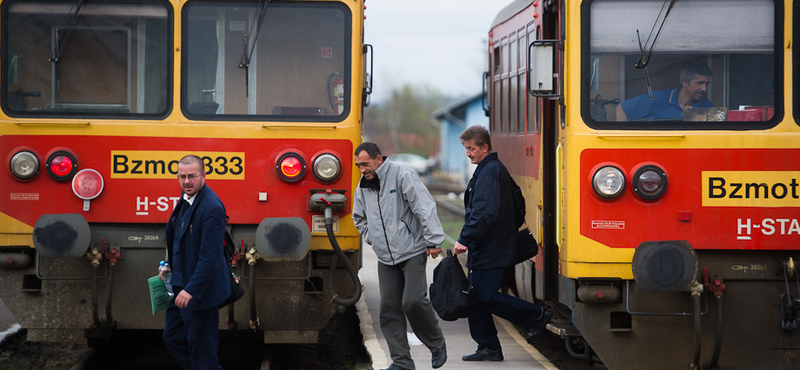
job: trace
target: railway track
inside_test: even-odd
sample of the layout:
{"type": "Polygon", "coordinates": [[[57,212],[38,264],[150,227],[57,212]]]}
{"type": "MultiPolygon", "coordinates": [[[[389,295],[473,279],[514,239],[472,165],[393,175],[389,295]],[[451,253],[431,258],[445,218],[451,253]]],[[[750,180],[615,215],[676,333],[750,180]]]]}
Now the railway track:
{"type": "MultiPolygon", "coordinates": [[[[369,369],[368,360],[363,347],[356,315],[355,309],[338,312],[320,334],[318,344],[264,344],[264,333],[247,330],[230,331],[220,330],[220,365],[229,370],[288,370],[369,369]]],[[[89,348],[85,343],[61,343],[27,342],[25,329],[0,345],[0,369],[51,370],[172,370],[180,368],[164,345],[161,330],[118,331],[112,339],[98,344],[96,349],[89,348]]]]}
{"type": "MultiPolygon", "coordinates": [[[[329,356],[325,355],[324,345],[316,344],[262,344],[262,333],[237,333],[233,335],[222,333],[220,339],[220,364],[224,369],[245,370],[256,370],[329,369],[327,360],[329,356]]],[[[68,370],[139,370],[143,369],[154,370],[172,370],[180,368],[163,344],[160,331],[149,331],[127,335],[110,341],[101,348],[89,352],[68,370]]]]}

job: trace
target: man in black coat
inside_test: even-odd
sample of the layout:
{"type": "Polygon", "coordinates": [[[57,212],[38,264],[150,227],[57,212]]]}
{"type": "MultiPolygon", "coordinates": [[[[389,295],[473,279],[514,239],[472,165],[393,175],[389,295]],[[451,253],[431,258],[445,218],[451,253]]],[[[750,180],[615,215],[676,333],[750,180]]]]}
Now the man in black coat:
{"type": "Polygon", "coordinates": [[[193,154],[180,159],[177,176],[183,192],[181,199],[169,219],[165,232],[175,298],[171,301],[166,313],[163,337],[166,346],[183,370],[217,370],[222,368],[218,365],[219,320],[218,306],[230,295],[230,277],[223,251],[226,210],[220,199],[205,183],[206,176],[202,159],[193,154]]]}
{"type": "Polygon", "coordinates": [[[492,314],[529,329],[526,340],[530,343],[543,332],[552,315],[552,310],[500,292],[505,268],[515,264],[515,245],[516,231],[511,176],[492,150],[489,132],[481,126],[473,126],[465,129],[460,138],[472,163],[478,164],[465,193],[465,223],[453,251],[457,254],[469,251],[470,271],[473,282],[473,290],[477,303],[477,309],[468,318],[471,336],[478,344],[477,352],[461,357],[465,361],[503,361],[503,356],[492,314]]]}

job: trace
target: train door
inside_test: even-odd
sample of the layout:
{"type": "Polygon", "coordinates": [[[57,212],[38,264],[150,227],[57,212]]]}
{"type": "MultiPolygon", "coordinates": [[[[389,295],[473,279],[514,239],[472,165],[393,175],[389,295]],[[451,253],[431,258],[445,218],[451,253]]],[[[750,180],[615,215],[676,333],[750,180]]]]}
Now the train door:
{"type": "MultiPolygon", "coordinates": [[[[543,204],[542,217],[543,229],[542,252],[541,257],[537,257],[537,267],[535,272],[536,290],[536,298],[542,300],[551,300],[557,298],[559,256],[558,251],[558,231],[561,227],[560,223],[558,197],[559,190],[556,179],[559,173],[557,166],[559,162],[557,156],[561,124],[563,116],[559,111],[563,105],[558,100],[546,98],[538,98],[541,102],[541,113],[540,111],[543,166],[543,204]]],[[[538,31],[538,40],[554,40],[560,38],[559,25],[559,10],[555,4],[550,5],[544,8],[541,25],[538,31]]],[[[564,91],[560,89],[563,73],[563,65],[560,51],[554,63],[558,68],[557,91],[564,91]]]]}

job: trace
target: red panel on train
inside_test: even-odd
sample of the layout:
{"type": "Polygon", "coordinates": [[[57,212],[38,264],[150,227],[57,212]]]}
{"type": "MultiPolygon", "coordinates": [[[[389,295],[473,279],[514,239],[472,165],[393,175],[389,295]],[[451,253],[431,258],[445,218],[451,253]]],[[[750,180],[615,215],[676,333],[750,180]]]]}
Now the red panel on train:
{"type": "MultiPolygon", "coordinates": [[[[165,222],[180,194],[174,174],[177,169],[177,161],[185,154],[215,153],[206,160],[207,181],[228,207],[232,223],[258,224],[264,217],[288,217],[305,214],[308,209],[306,203],[311,188],[351,189],[351,166],[346,165],[352,156],[353,146],[348,140],[233,139],[177,138],[162,137],[140,138],[120,137],[72,136],[67,139],[60,136],[3,136],[0,140],[0,148],[9,153],[21,142],[44,156],[55,147],[70,147],[78,157],[79,169],[91,168],[99,172],[105,181],[102,193],[91,202],[90,211],[82,211],[84,201],[74,194],[69,181],[59,182],[52,179],[43,171],[31,182],[16,182],[10,172],[3,184],[4,190],[12,196],[0,199],[0,211],[33,227],[40,214],[80,213],[90,222],[114,222],[161,223],[165,222]],[[275,168],[277,158],[286,151],[294,151],[304,158],[308,168],[302,180],[290,184],[280,179],[275,168]],[[331,153],[343,160],[343,174],[332,183],[324,184],[317,181],[311,172],[312,159],[322,153],[331,153]],[[259,202],[259,193],[267,192],[267,202],[259,202]]],[[[345,209],[347,215],[351,207],[348,201],[345,209]]]]}
{"type": "Polygon", "coordinates": [[[666,240],[686,240],[696,249],[800,249],[800,162],[800,149],[588,149],[581,153],[581,234],[608,246],[620,248],[635,248],[641,241],[666,240]],[[618,165],[626,177],[626,190],[617,200],[603,200],[594,194],[591,184],[592,170],[601,163],[618,165]],[[631,182],[634,173],[641,165],[655,164],[666,172],[668,180],[666,192],[657,200],[645,200],[633,193],[631,182]]]}

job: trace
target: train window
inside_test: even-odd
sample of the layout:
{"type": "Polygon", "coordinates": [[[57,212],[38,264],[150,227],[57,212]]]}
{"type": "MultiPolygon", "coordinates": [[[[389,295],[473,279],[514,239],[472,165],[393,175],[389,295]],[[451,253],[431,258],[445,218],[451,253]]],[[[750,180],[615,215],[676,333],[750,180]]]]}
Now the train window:
{"type": "Polygon", "coordinates": [[[502,73],[502,64],[501,59],[500,48],[495,46],[493,54],[493,72],[494,70],[493,76],[500,76],[502,73]]]}
{"type": "Polygon", "coordinates": [[[513,34],[509,41],[510,56],[509,81],[509,101],[510,105],[509,112],[509,134],[515,134],[517,129],[518,121],[518,110],[517,106],[518,100],[518,83],[517,79],[518,69],[518,51],[516,39],[513,34]]]}
{"type": "Polygon", "coordinates": [[[287,121],[340,121],[348,115],[351,105],[349,97],[351,93],[351,12],[342,4],[315,2],[251,2],[205,1],[187,3],[183,11],[182,40],[183,44],[181,104],[185,114],[192,119],[268,120],[287,121]]]}
{"type": "Polygon", "coordinates": [[[509,121],[509,93],[508,74],[509,52],[508,39],[503,37],[501,45],[501,64],[503,71],[501,78],[502,81],[500,93],[501,97],[501,102],[500,133],[504,134],[508,133],[509,121]]]}
{"type": "Polygon", "coordinates": [[[491,110],[492,114],[492,133],[499,133],[500,129],[499,130],[501,115],[501,109],[500,109],[502,102],[500,96],[502,81],[502,60],[499,46],[494,48],[494,57],[493,61],[494,65],[493,87],[492,94],[493,99],[492,104],[493,109],[491,110]]]}
{"type": "Polygon", "coordinates": [[[500,109],[500,134],[508,134],[508,123],[509,119],[508,114],[508,62],[509,57],[508,48],[508,38],[504,38],[500,45],[500,64],[503,69],[503,74],[499,76],[503,83],[500,86],[500,98],[501,104],[499,105],[500,109]]]}
{"type": "Polygon", "coordinates": [[[164,117],[170,110],[172,35],[172,15],[167,3],[153,1],[88,3],[76,7],[72,1],[59,1],[14,0],[2,2],[3,12],[7,17],[2,24],[3,41],[0,54],[4,56],[2,66],[4,77],[0,97],[3,110],[11,117],[58,117],[95,116],[122,118],[151,117],[164,117]]]}
{"type": "MultiPolygon", "coordinates": [[[[532,96],[528,96],[528,116],[529,118],[528,133],[535,133],[537,134],[541,132],[540,128],[541,120],[541,111],[537,108],[541,99],[532,96]]],[[[532,22],[528,27],[527,33],[528,37],[526,45],[530,45],[533,42],[537,39],[536,27],[532,22]]],[[[526,94],[530,90],[530,86],[526,86],[526,94]]],[[[525,47],[525,54],[527,57],[527,46],[525,47]]],[[[526,85],[527,83],[527,77],[526,79],[526,85]]]]}
{"type": "Polygon", "coordinates": [[[591,127],[614,129],[696,129],[765,128],[776,124],[783,106],[774,104],[782,93],[780,73],[782,60],[775,57],[780,51],[782,25],[777,24],[779,8],[773,0],[734,0],[730,1],[692,0],[671,3],[658,0],[596,0],[584,4],[585,40],[582,63],[584,74],[582,114],[591,127]]]}
{"type": "Polygon", "coordinates": [[[518,113],[519,119],[517,129],[517,134],[524,134],[526,131],[526,99],[528,94],[526,94],[526,68],[523,67],[526,65],[526,42],[524,29],[521,29],[518,33],[519,37],[518,44],[518,52],[520,60],[517,79],[518,83],[518,113]]]}

